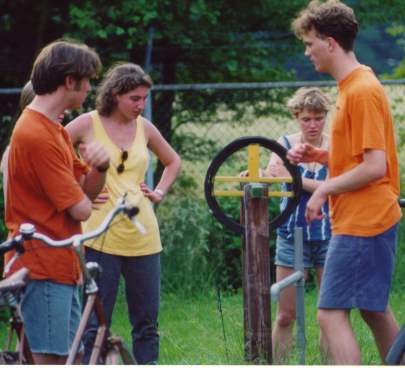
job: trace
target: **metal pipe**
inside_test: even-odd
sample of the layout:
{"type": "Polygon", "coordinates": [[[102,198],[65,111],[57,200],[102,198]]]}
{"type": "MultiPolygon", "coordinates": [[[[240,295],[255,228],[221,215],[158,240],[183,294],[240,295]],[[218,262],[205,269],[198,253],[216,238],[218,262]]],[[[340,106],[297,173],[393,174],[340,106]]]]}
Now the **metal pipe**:
{"type": "Polygon", "coordinates": [[[304,276],[303,272],[299,271],[297,271],[292,274],[276,283],[274,283],[271,287],[271,296],[273,301],[277,301],[279,300],[279,296],[282,290],[287,287],[297,282],[304,277],[304,276]]]}
{"type": "Polygon", "coordinates": [[[297,343],[299,358],[299,365],[305,365],[305,349],[306,345],[305,330],[305,306],[304,302],[305,284],[304,270],[303,255],[303,229],[300,227],[295,227],[294,232],[295,258],[294,264],[296,272],[299,272],[304,276],[297,281],[296,286],[296,311],[297,331],[296,329],[297,337],[297,343]]]}
{"type": "MultiPolygon", "coordinates": [[[[151,63],[153,44],[153,39],[154,29],[151,25],[148,30],[148,37],[146,50],[145,61],[144,69],[146,73],[150,73],[151,69],[151,63]]],[[[150,189],[154,189],[154,180],[153,175],[154,169],[151,154],[149,150],[149,163],[146,175],[146,183],[150,189]]],[[[149,91],[146,102],[144,113],[145,118],[152,122],[152,94],[150,89],[149,91]]]]}

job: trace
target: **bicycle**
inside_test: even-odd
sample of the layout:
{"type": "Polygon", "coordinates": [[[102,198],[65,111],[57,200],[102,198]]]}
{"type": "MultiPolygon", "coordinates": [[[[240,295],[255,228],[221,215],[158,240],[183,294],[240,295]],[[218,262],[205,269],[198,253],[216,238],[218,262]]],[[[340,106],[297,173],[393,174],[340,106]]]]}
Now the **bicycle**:
{"type": "MultiPolygon", "coordinates": [[[[85,241],[98,237],[104,233],[109,227],[114,219],[119,213],[123,213],[130,218],[139,231],[143,234],[145,228],[136,220],[135,216],[139,211],[138,207],[129,205],[126,201],[126,195],[124,195],[106,217],[97,229],[87,233],[74,235],[69,238],[62,240],[54,240],[43,234],[36,232],[34,225],[27,223],[21,224],[18,235],[0,244],[0,254],[15,249],[16,253],[5,267],[6,274],[15,261],[24,251],[23,244],[25,240],[35,239],[40,240],[49,246],[54,247],[72,247],[77,254],[85,282],[85,292],[87,295],[87,299],[78,328],[65,364],[74,364],[77,357],[84,331],[91,316],[94,310],[99,325],[93,347],[89,363],[90,365],[99,363],[112,364],[118,364],[120,358],[123,364],[137,364],[132,355],[128,350],[120,337],[111,335],[105,319],[103,306],[98,294],[98,287],[95,280],[97,273],[101,271],[99,265],[95,262],[85,263],[84,257],[81,248],[85,241]]],[[[2,281],[4,289],[13,290],[21,289],[25,284],[26,280],[18,278],[18,283],[15,282],[17,278],[17,273],[2,281]],[[14,283],[14,286],[9,286],[14,283]]],[[[25,277],[29,276],[29,272],[27,269],[25,277]]],[[[25,338],[20,335],[21,340],[25,338]]],[[[26,354],[30,354],[29,350],[26,354]]]]}
{"type": "MultiPolygon", "coordinates": [[[[403,364],[405,357],[405,323],[401,328],[390,349],[385,359],[385,363],[388,365],[398,365],[403,364]]],[[[401,208],[405,208],[405,199],[399,199],[399,204],[401,208]]]]}
{"type": "Polygon", "coordinates": [[[23,268],[8,278],[0,281],[0,309],[4,311],[8,316],[8,328],[6,344],[4,349],[0,353],[0,364],[35,364],[29,347],[28,341],[24,333],[24,328],[19,311],[18,304],[19,295],[25,285],[28,278],[29,269],[23,268]],[[16,346],[12,348],[13,341],[16,341],[16,346]]]}

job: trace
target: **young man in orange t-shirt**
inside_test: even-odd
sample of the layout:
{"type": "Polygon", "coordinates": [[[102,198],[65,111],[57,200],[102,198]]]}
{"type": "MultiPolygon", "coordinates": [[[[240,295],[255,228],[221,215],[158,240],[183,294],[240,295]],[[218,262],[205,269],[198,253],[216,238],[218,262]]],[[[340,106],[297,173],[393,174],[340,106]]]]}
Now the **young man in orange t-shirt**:
{"type": "MultiPolygon", "coordinates": [[[[80,108],[90,90],[89,80],[96,75],[101,66],[98,54],[85,45],[61,40],[47,45],[36,58],[31,75],[31,80],[36,96],[23,112],[17,122],[12,134],[8,164],[8,178],[6,223],[10,233],[15,236],[21,223],[28,222],[34,224],[37,230],[55,239],[62,239],[81,232],[80,222],[87,219],[91,213],[91,200],[95,198],[104,186],[106,170],[109,166],[109,156],[100,144],[82,145],[81,152],[86,165],[78,159],[74,151],[68,134],[58,120],[59,115],[67,109],[80,108]]],[[[10,274],[22,267],[30,269],[30,280],[22,297],[21,306],[25,330],[36,364],[64,364],[81,315],[78,284],[81,277],[77,256],[72,249],[51,248],[36,239],[24,243],[25,252],[13,266],[10,274]]]]}
{"type": "Polygon", "coordinates": [[[293,29],[305,46],[305,55],[311,59],[317,71],[328,73],[337,81],[339,92],[331,128],[331,146],[329,154],[307,144],[299,144],[288,152],[288,157],[292,163],[317,161],[329,164],[329,178],[316,189],[308,202],[305,215],[308,222],[321,217],[320,207],[329,199],[333,238],[329,246],[321,288],[318,309],[318,320],[327,344],[329,354],[335,364],[361,364],[360,353],[350,321],[350,311],[355,308],[359,309],[362,317],[373,333],[382,361],[398,332],[398,327],[388,304],[388,300],[393,271],[397,228],[401,213],[397,200],[399,193],[399,183],[398,164],[395,146],[393,123],[388,102],[382,87],[371,69],[359,63],[353,51],[353,45],[358,29],[358,25],[353,10],[338,0],[329,0],[324,3],[312,1],[293,22],[293,29]]]}

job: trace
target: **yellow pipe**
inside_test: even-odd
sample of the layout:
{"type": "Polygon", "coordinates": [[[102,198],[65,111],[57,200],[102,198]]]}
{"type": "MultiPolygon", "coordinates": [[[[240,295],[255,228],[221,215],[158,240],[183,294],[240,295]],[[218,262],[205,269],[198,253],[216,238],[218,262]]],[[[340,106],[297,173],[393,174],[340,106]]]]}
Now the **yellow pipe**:
{"type": "MultiPolygon", "coordinates": [[[[220,190],[214,190],[213,195],[218,197],[222,196],[223,197],[243,197],[244,193],[243,191],[233,190],[226,191],[220,190]]],[[[268,197],[293,197],[295,193],[291,192],[277,192],[273,191],[275,192],[268,192],[268,197]]]]}
{"type": "Polygon", "coordinates": [[[228,176],[216,176],[214,179],[215,182],[219,182],[223,183],[230,182],[248,182],[269,183],[292,183],[293,181],[291,177],[259,177],[253,178],[249,176],[250,177],[228,176]]]}

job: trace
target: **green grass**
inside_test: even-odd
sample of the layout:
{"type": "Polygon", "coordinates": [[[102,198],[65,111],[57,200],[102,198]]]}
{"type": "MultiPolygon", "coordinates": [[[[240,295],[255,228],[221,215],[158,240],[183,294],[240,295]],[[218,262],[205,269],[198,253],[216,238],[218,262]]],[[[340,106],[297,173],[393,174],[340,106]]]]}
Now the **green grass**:
{"type": "MultiPolygon", "coordinates": [[[[241,292],[230,295],[222,295],[221,298],[225,332],[225,339],[222,331],[221,318],[218,308],[217,296],[213,289],[212,293],[205,293],[192,297],[174,294],[163,294],[160,313],[160,329],[161,343],[159,364],[168,365],[219,365],[231,365],[248,364],[244,359],[243,344],[243,312],[241,292]]],[[[307,341],[306,360],[306,365],[320,365],[325,363],[320,360],[319,347],[319,331],[316,321],[316,290],[306,292],[305,300],[306,318],[306,337],[307,341]]],[[[370,331],[360,318],[358,312],[354,311],[352,315],[352,321],[357,338],[360,344],[362,359],[362,363],[368,365],[380,365],[381,362],[370,331]]],[[[125,302],[121,296],[115,310],[112,330],[130,342],[129,326],[126,314],[125,302]]],[[[391,304],[399,323],[405,323],[405,312],[403,306],[405,302],[405,293],[394,292],[391,298],[391,304]]],[[[298,357],[293,355],[288,364],[298,364],[298,357]]],[[[273,316],[276,307],[273,303],[272,308],[273,316]]]]}
{"type": "MultiPolygon", "coordinates": [[[[225,333],[225,339],[223,333],[216,292],[211,292],[189,297],[179,294],[163,294],[161,298],[160,323],[160,332],[161,340],[159,364],[164,365],[235,365],[248,364],[244,359],[243,342],[243,302],[241,292],[234,294],[221,295],[221,302],[225,333]]],[[[319,347],[319,331],[316,321],[316,290],[306,292],[305,299],[306,323],[306,365],[320,365],[325,363],[320,360],[319,347]]],[[[356,310],[352,314],[352,323],[361,348],[362,364],[369,365],[381,365],[380,359],[371,334],[367,327],[361,320],[356,310]]],[[[121,290],[114,314],[112,331],[124,338],[128,346],[130,346],[130,326],[128,321],[125,301],[121,290]]],[[[401,323],[405,323],[405,293],[396,291],[391,296],[391,305],[397,319],[401,323]]],[[[3,347],[6,335],[6,329],[4,322],[0,322],[0,341],[3,347]]],[[[293,354],[288,364],[298,364],[298,356],[293,354]]],[[[272,308],[273,318],[276,307],[273,303],[272,308]]]]}

